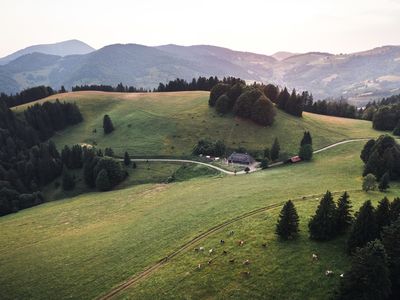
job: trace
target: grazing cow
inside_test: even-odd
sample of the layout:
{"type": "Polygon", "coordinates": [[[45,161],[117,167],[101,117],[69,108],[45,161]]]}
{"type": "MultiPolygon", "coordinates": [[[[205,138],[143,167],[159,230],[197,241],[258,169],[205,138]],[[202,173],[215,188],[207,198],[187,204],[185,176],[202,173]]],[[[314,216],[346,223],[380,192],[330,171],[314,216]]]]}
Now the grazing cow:
{"type": "Polygon", "coordinates": [[[199,248],[195,248],[194,251],[197,252],[199,251],[199,248]]]}
{"type": "Polygon", "coordinates": [[[312,260],[314,261],[318,261],[318,259],[319,259],[317,254],[313,253],[312,256],[312,260]]]}
{"type": "Polygon", "coordinates": [[[200,252],[201,251],[204,251],[206,249],[203,247],[199,247],[200,252]]]}
{"type": "Polygon", "coordinates": [[[234,235],[234,231],[232,229],[229,233],[230,236],[234,235]]]}
{"type": "Polygon", "coordinates": [[[224,254],[222,255],[227,255],[228,252],[225,250],[224,249],[222,253],[224,254]]]}
{"type": "Polygon", "coordinates": [[[229,260],[230,263],[234,263],[235,261],[235,259],[233,258],[229,260]]]}
{"type": "Polygon", "coordinates": [[[244,241],[242,240],[241,239],[238,243],[239,246],[243,246],[244,245],[244,241]]]}
{"type": "Polygon", "coordinates": [[[243,264],[245,265],[249,265],[250,263],[250,261],[248,259],[244,261],[243,264]]]}
{"type": "Polygon", "coordinates": [[[210,259],[208,262],[209,265],[212,263],[213,259],[210,259]]]}
{"type": "Polygon", "coordinates": [[[267,248],[267,243],[263,243],[262,246],[263,248],[267,248]]]}
{"type": "Polygon", "coordinates": [[[247,277],[250,276],[250,271],[242,271],[241,273],[242,275],[247,277]]]}
{"type": "Polygon", "coordinates": [[[340,278],[344,278],[344,273],[342,273],[341,275],[340,273],[340,278]]]}
{"type": "Polygon", "coordinates": [[[201,264],[198,264],[197,269],[201,269],[201,264]]]}
{"type": "Polygon", "coordinates": [[[325,273],[326,276],[331,276],[335,273],[331,270],[327,270],[325,273]]]}
{"type": "Polygon", "coordinates": [[[209,255],[211,255],[213,253],[213,249],[210,249],[209,251],[209,255]]]}
{"type": "Polygon", "coordinates": [[[224,244],[225,242],[222,238],[220,241],[221,244],[224,244]]]}

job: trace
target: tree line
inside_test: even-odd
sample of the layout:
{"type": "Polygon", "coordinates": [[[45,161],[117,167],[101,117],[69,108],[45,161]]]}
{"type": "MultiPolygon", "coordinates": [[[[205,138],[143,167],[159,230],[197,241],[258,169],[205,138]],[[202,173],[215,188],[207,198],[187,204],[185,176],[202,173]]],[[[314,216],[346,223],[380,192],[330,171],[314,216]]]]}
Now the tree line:
{"type": "Polygon", "coordinates": [[[34,87],[26,89],[14,95],[8,95],[4,93],[0,93],[0,101],[5,102],[8,107],[12,107],[24,104],[35,101],[40,99],[45,98],[54,94],[57,92],[50,87],[46,86],[36,86],[38,87],[34,87]]]}
{"type": "MultiPolygon", "coordinates": [[[[335,204],[331,193],[327,191],[320,201],[315,213],[308,222],[309,239],[320,241],[326,241],[331,240],[340,235],[347,234],[348,238],[346,244],[347,253],[351,255],[352,261],[349,271],[344,276],[333,298],[338,299],[400,299],[400,198],[395,198],[391,203],[385,196],[380,202],[375,210],[370,200],[365,201],[356,214],[352,215],[352,207],[349,194],[345,191],[335,204]]],[[[289,200],[284,205],[278,218],[275,232],[281,240],[291,240],[297,238],[299,231],[299,217],[293,202],[289,200]]]]}
{"type": "Polygon", "coordinates": [[[305,111],[317,114],[333,116],[340,117],[358,119],[362,118],[362,111],[359,111],[356,106],[349,104],[345,99],[341,99],[337,101],[331,100],[322,100],[314,101],[311,94],[305,102],[304,107],[304,111],[305,111]]]}
{"type": "MultiPolygon", "coordinates": [[[[4,101],[0,101],[0,215],[4,215],[13,212],[42,203],[44,200],[40,191],[43,186],[49,183],[61,174],[62,170],[62,164],[61,157],[53,142],[44,142],[47,137],[41,131],[36,129],[27,121],[17,118],[4,101]]],[[[72,111],[69,109],[60,109],[58,116],[61,120],[68,120],[68,114],[72,111]]],[[[46,117],[52,119],[53,116],[46,113],[46,117]]],[[[38,118],[43,117],[42,113],[37,113],[38,118]]],[[[40,107],[43,106],[47,107],[47,105],[36,104],[40,107]]],[[[36,110],[41,111],[41,107],[36,110]]]]}
{"type": "Polygon", "coordinates": [[[216,76],[212,76],[208,78],[199,76],[201,77],[196,78],[198,79],[194,78],[189,82],[183,79],[178,78],[169,82],[165,84],[163,83],[159,83],[159,86],[152,91],[157,92],[164,92],[187,91],[196,91],[194,90],[210,91],[216,84],[220,83],[232,85],[238,83],[245,84],[245,81],[239,78],[231,77],[225,77],[220,79],[216,76]]]}
{"type": "Polygon", "coordinates": [[[141,87],[137,88],[133,86],[127,86],[122,83],[120,83],[116,85],[118,86],[106,85],[102,85],[104,84],[98,85],[94,84],[90,85],[77,85],[71,88],[73,92],[80,91],[98,91],[109,92],[140,93],[145,93],[150,92],[152,91],[141,87]]]}

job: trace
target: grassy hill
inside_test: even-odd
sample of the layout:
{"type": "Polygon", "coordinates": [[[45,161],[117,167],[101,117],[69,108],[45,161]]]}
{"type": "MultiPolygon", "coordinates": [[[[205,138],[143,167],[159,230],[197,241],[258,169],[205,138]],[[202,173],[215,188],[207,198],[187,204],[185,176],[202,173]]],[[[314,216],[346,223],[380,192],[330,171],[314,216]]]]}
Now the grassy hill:
{"type": "MultiPolygon", "coordinates": [[[[270,127],[264,127],[256,125],[250,121],[234,118],[230,115],[222,117],[208,107],[208,92],[151,93],[147,94],[136,94],[89,92],[77,92],[55,95],[40,102],[57,99],[68,101],[76,101],[82,111],[85,121],[58,134],[53,139],[59,147],[69,144],[81,143],[96,144],[102,148],[111,146],[117,154],[122,154],[127,150],[131,155],[146,156],[162,155],[173,156],[188,156],[199,139],[207,138],[224,140],[227,146],[233,149],[242,146],[249,150],[261,151],[266,147],[270,147],[275,137],[279,139],[282,150],[292,154],[297,153],[299,143],[305,130],[311,131],[315,149],[349,138],[376,137],[377,132],[373,130],[370,122],[317,115],[304,112],[304,117],[300,119],[289,115],[278,110],[275,123],[270,127]],[[116,129],[111,135],[104,136],[102,129],[102,119],[104,114],[110,115],[116,129]]],[[[15,109],[21,112],[27,105],[15,109]]]]}
{"type": "MultiPolygon", "coordinates": [[[[95,297],[104,294],[119,283],[156,262],[202,232],[214,226],[251,210],[291,199],[300,199],[304,196],[322,194],[328,189],[335,191],[349,190],[356,208],[366,199],[379,200],[384,194],[375,192],[368,194],[354,190],[360,190],[362,164],[359,158],[362,141],[338,146],[316,155],[313,162],[281,167],[242,176],[208,177],[170,184],[147,184],[105,193],[90,193],[73,198],[49,203],[0,218],[0,284],[2,288],[2,297],[6,299],[25,298],[39,299],[56,297],[60,299],[71,298],[78,299],[95,297]]],[[[200,244],[221,251],[218,240],[225,237],[227,250],[239,259],[233,268],[223,259],[217,260],[214,265],[199,272],[194,271],[195,266],[208,258],[195,256],[192,251],[176,257],[156,274],[125,294],[129,298],[171,298],[175,295],[187,298],[207,297],[222,297],[246,298],[259,296],[266,292],[270,295],[280,295],[284,298],[327,298],[338,278],[326,279],[322,272],[329,267],[337,272],[346,269],[347,259],[343,252],[343,238],[329,243],[314,243],[307,240],[306,221],[315,208],[317,195],[298,203],[302,226],[301,239],[288,245],[275,242],[273,230],[278,210],[272,210],[233,224],[225,230],[235,229],[236,235],[228,240],[225,231],[217,233],[200,244]],[[240,276],[241,261],[247,258],[251,260],[250,268],[252,276],[247,280],[240,276]],[[322,256],[318,265],[310,265],[310,254],[315,251],[322,256]],[[247,245],[239,250],[234,243],[237,239],[246,239],[247,245]],[[261,252],[260,244],[264,240],[270,245],[265,252],[261,252]],[[287,287],[289,281],[293,286],[287,287]]],[[[400,191],[399,184],[394,184],[387,195],[392,198],[400,191]]]]}

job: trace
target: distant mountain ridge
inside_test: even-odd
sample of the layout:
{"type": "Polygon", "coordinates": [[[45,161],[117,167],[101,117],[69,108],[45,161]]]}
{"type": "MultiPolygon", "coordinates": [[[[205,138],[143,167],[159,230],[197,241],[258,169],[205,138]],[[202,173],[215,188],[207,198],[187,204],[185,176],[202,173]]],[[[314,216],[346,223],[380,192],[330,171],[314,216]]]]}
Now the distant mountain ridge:
{"type": "Polygon", "coordinates": [[[95,50],[95,49],[83,42],[78,40],[67,40],[69,41],[58,42],[60,43],[46,44],[36,45],[25,48],[15,52],[0,59],[0,65],[4,65],[22,56],[27,54],[31,54],[36,52],[46,54],[56,55],[60,56],[64,56],[78,54],[86,54],[91,52],[95,50]]]}
{"type": "Polygon", "coordinates": [[[0,67],[0,92],[14,93],[24,88],[43,84],[58,88],[63,85],[68,89],[75,85],[86,84],[108,84],[115,85],[120,82],[138,87],[153,88],[160,82],[164,83],[178,77],[188,80],[200,76],[232,76],[239,77],[248,81],[269,82],[288,87],[311,91],[316,98],[337,97],[348,97],[355,103],[400,92],[400,46],[386,46],[356,53],[336,55],[328,53],[314,52],[300,54],[285,52],[279,52],[271,56],[248,52],[236,51],[225,48],[207,45],[181,46],[172,44],[152,47],[135,44],[113,44],[97,50],[92,50],[84,54],[62,55],[35,52],[23,55],[0,67]]]}

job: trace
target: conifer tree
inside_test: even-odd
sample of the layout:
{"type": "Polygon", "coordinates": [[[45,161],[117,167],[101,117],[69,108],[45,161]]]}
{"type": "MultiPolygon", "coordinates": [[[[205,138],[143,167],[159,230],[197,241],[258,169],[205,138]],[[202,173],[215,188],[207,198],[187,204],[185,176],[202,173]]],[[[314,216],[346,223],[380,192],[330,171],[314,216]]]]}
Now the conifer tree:
{"type": "Polygon", "coordinates": [[[292,239],[296,237],[299,231],[299,219],[296,208],[291,200],[288,200],[284,205],[280,213],[278,221],[276,227],[276,234],[281,238],[285,240],[292,239]]]}
{"type": "Polygon", "coordinates": [[[129,156],[128,152],[125,152],[124,157],[124,164],[127,166],[129,166],[131,162],[130,156],[129,156]]]}
{"type": "Polygon", "coordinates": [[[388,172],[386,172],[381,178],[379,182],[379,183],[378,187],[381,192],[382,192],[386,191],[389,187],[390,177],[388,172]]]}
{"type": "Polygon", "coordinates": [[[337,218],[336,216],[337,212],[336,210],[336,206],[333,200],[332,194],[328,190],[321,200],[315,214],[311,219],[308,225],[311,239],[318,240],[322,241],[332,239],[337,233],[336,222],[337,218]]]}
{"type": "Polygon", "coordinates": [[[273,145],[272,145],[270,153],[271,159],[273,161],[277,160],[279,158],[280,148],[279,142],[277,138],[275,138],[273,145]]]}
{"type": "Polygon", "coordinates": [[[349,199],[349,194],[345,191],[340,198],[339,198],[337,206],[337,218],[336,225],[337,231],[338,233],[342,233],[346,231],[351,225],[353,221],[353,218],[351,214],[351,207],[352,209],[351,203],[349,199]]]}
{"type": "Polygon", "coordinates": [[[344,278],[341,282],[338,292],[335,298],[339,300],[351,300],[355,299],[374,300],[381,300],[388,299],[391,292],[391,285],[389,269],[387,268],[388,258],[385,249],[379,240],[370,241],[364,248],[359,248],[354,254],[349,272],[344,274],[344,278]]]}
{"type": "Polygon", "coordinates": [[[355,221],[349,237],[347,243],[347,248],[349,253],[354,252],[357,247],[363,247],[369,242],[373,240],[378,237],[376,220],[375,211],[372,205],[370,200],[367,200],[360,208],[355,221]]]}
{"type": "Polygon", "coordinates": [[[391,299],[400,299],[400,218],[393,222],[390,226],[383,228],[382,237],[382,242],[384,246],[389,259],[389,265],[390,274],[392,285],[392,292],[391,299]]]}
{"type": "Polygon", "coordinates": [[[62,179],[62,187],[64,191],[68,191],[74,189],[75,185],[75,181],[73,177],[66,169],[66,167],[64,167],[64,169],[62,179]]]}
{"type": "Polygon", "coordinates": [[[377,229],[378,233],[382,232],[383,227],[390,225],[390,220],[391,222],[390,215],[390,203],[387,197],[385,197],[380,201],[379,202],[375,212],[376,221],[377,229]]]}
{"type": "Polygon", "coordinates": [[[108,134],[112,132],[113,130],[114,132],[114,127],[110,117],[108,116],[110,115],[104,115],[103,120],[103,126],[104,134],[108,134]]]}
{"type": "Polygon", "coordinates": [[[391,222],[395,222],[399,217],[400,219],[400,197],[396,197],[391,203],[390,208],[390,214],[391,222]]]}
{"type": "Polygon", "coordinates": [[[311,135],[309,131],[305,131],[303,135],[303,137],[301,141],[300,146],[302,146],[308,144],[312,145],[312,139],[311,135]]]}
{"type": "Polygon", "coordinates": [[[311,144],[305,144],[301,146],[299,152],[299,156],[302,160],[306,161],[310,161],[312,159],[313,153],[313,149],[311,144]]]}

